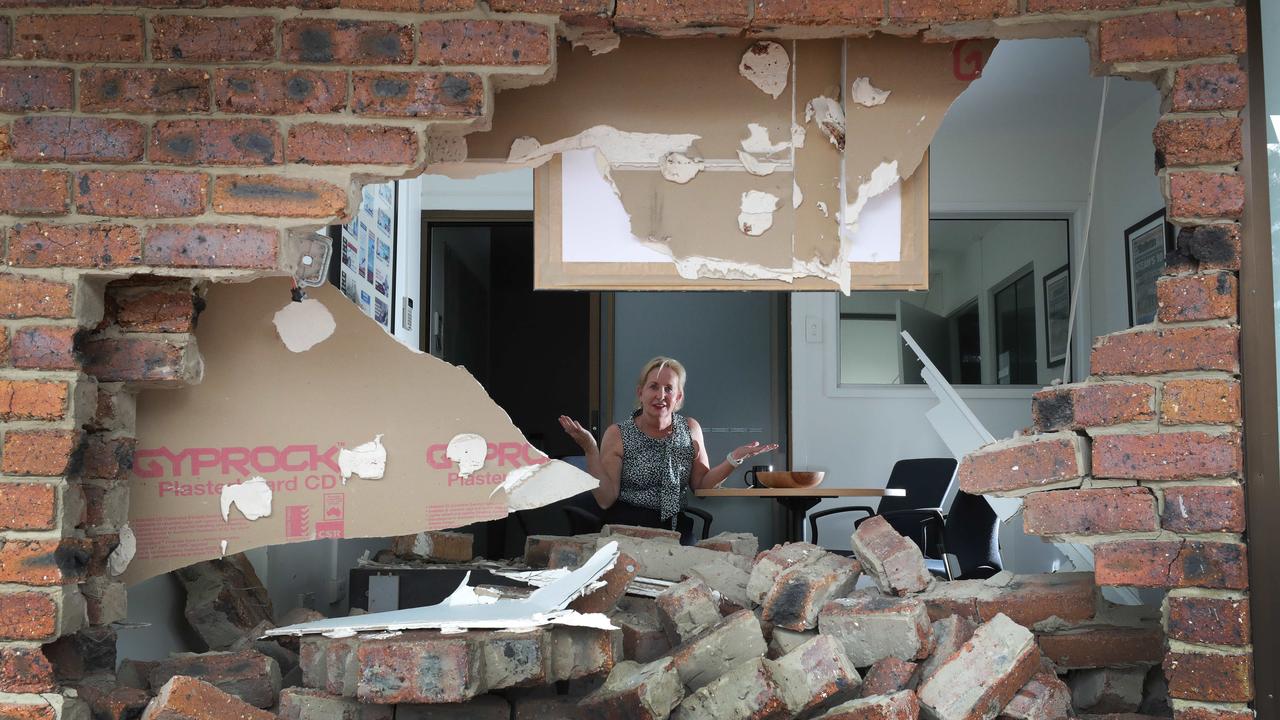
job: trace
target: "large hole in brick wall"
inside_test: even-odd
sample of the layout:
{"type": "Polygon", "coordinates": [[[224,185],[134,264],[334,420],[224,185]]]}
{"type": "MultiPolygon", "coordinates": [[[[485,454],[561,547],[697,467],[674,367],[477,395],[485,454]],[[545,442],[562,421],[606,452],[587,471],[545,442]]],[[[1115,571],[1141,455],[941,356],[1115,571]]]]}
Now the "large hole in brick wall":
{"type": "MultiPolygon", "coordinates": [[[[1026,437],[985,450],[958,471],[962,489],[1027,497],[1024,512],[999,525],[976,567],[938,546],[935,526],[916,544],[919,521],[891,524],[857,514],[826,514],[811,527],[768,498],[695,497],[689,506],[710,516],[710,538],[683,548],[677,533],[609,525],[589,496],[499,520],[392,538],[314,540],[251,549],[154,577],[129,589],[127,623],[118,627],[119,688],[84,685],[89,701],[139,708],[174,675],[192,675],[283,717],[667,717],[813,717],[839,706],[831,718],[928,716],[1044,718],[1131,712],[1168,716],[1159,591],[1100,591],[1088,562],[1096,543],[1111,553],[1128,540],[1161,541],[1171,491],[1161,485],[1091,477],[1085,439],[1122,446],[1126,432],[1155,423],[1153,384],[1134,381],[1045,390],[1072,357],[1069,383],[1086,379],[1093,339],[1152,319],[1167,242],[1155,213],[1164,205],[1150,159],[1160,97],[1150,84],[1114,80],[1108,97],[1087,256],[1079,263],[1101,80],[1088,76],[1089,51],[1083,40],[1002,42],[979,81],[954,104],[931,148],[929,292],[781,293],[533,292],[533,180],[526,170],[462,180],[433,175],[363,188],[361,210],[346,228],[333,228],[332,284],[309,292],[348,300],[403,345],[465,367],[536,449],[585,466],[556,417],[568,414],[595,433],[629,417],[636,371],[653,355],[675,356],[688,367],[686,412],[699,419],[711,464],[753,439],[781,447],[745,464],[827,472],[822,487],[884,487],[897,461],[951,455],[924,415],[938,400],[909,367],[893,332],[910,322],[941,374],[994,438],[1026,437]],[[257,640],[266,627],[438,603],[471,567],[483,602],[526,601],[530,588],[491,572],[497,568],[575,569],[612,541],[622,552],[600,588],[573,602],[575,610],[607,613],[619,630],[553,624],[519,633],[408,631],[257,640]],[[1060,337],[1063,305],[1083,275],[1072,337],[1060,337]],[[927,568],[920,549],[943,560],[927,568]]],[[[103,343],[122,332],[183,333],[192,327],[191,284],[146,278],[110,284],[103,343]]],[[[111,663],[111,633],[92,629],[56,643],[49,654],[71,682],[111,663]]],[[[103,386],[97,422],[107,430],[130,421],[131,401],[103,386]]],[[[234,314],[237,293],[194,287],[209,313],[234,314]]],[[[336,411],[365,399],[339,384],[319,389],[336,411]]],[[[816,512],[878,501],[836,497],[803,509],[816,512]]],[[[99,503],[120,492],[115,481],[90,482],[99,503]]],[[[90,597],[99,614],[121,605],[120,597],[90,597]]],[[[958,551],[966,527],[941,523],[958,551]]],[[[1112,571],[1116,584],[1159,585],[1112,571]]],[[[726,486],[744,487],[743,468],[732,472],[726,486]]],[[[696,541],[708,520],[690,517],[696,541]]]]}

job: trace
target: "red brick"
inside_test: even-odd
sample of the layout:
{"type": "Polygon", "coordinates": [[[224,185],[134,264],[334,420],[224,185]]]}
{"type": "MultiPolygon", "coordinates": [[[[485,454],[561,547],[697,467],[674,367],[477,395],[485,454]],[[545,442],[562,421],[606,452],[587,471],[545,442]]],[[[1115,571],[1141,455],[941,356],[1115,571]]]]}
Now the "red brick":
{"type": "Polygon", "coordinates": [[[39,116],[18,118],[12,126],[11,149],[14,160],[25,162],[92,162],[109,163],[138,161],[143,158],[145,129],[140,123],[130,120],[71,117],[39,116]]]}
{"type": "Polygon", "coordinates": [[[75,685],[81,697],[89,706],[94,718],[101,718],[105,720],[126,720],[136,717],[140,718],[151,698],[149,693],[141,689],[129,687],[113,687],[111,683],[114,676],[108,675],[102,683],[83,682],[75,685]]]}
{"type": "Polygon", "coordinates": [[[1130,532],[1154,531],[1158,529],[1155,498],[1147,488],[1101,488],[1084,490],[1067,490],[1033,493],[1024,499],[1024,533],[1046,537],[1055,537],[1067,535],[1100,535],[1130,532]]]}
{"type": "Polygon", "coordinates": [[[976,594],[976,623],[988,622],[999,614],[1004,614],[1017,623],[1029,628],[1055,617],[1064,622],[1081,622],[1094,618],[1096,603],[1096,588],[1092,574],[1085,572],[1017,575],[1007,584],[976,594]]]}
{"type": "Polygon", "coordinates": [[[415,163],[418,153],[418,138],[410,128],[361,125],[332,125],[312,123],[293,126],[288,137],[288,162],[308,164],[373,164],[406,165],[415,163]]]}
{"type": "Polygon", "coordinates": [[[1157,5],[1163,0],[1027,0],[1027,13],[1056,12],[1074,12],[1108,10],[1124,10],[1142,6],[1157,5]]]}
{"type": "Polygon", "coordinates": [[[1157,281],[1158,319],[1165,323],[1234,318],[1237,310],[1237,282],[1234,274],[1225,272],[1208,275],[1162,277],[1157,281]]]}
{"type": "Polygon", "coordinates": [[[481,672],[481,657],[466,636],[444,636],[432,633],[405,633],[395,638],[384,640],[362,641],[357,651],[357,660],[360,670],[356,694],[360,702],[382,704],[465,702],[478,694],[481,672]],[[428,664],[421,661],[429,656],[434,660],[428,664]]]}
{"type": "Polygon", "coordinates": [[[884,17],[884,3],[880,0],[756,0],[751,24],[752,28],[772,28],[782,26],[813,26],[872,27],[878,25],[884,17]]]}
{"type": "Polygon", "coordinates": [[[1154,387],[1144,384],[1100,383],[1081,383],[1044,389],[1033,396],[1032,411],[1037,432],[1045,433],[1063,430],[1073,430],[1152,420],[1155,416],[1153,411],[1154,387]]]}
{"type": "Polygon", "coordinates": [[[413,26],[381,21],[306,19],[284,20],[282,31],[283,44],[282,61],[298,63],[334,63],[348,65],[379,65],[408,64],[413,61],[413,26]]]}
{"type": "MultiPolygon", "coordinates": [[[[618,602],[625,594],[631,582],[637,576],[639,566],[636,560],[629,555],[620,552],[613,568],[600,577],[606,585],[571,602],[570,608],[576,611],[586,613],[609,613],[615,608],[618,602]]],[[[468,551],[468,562],[472,553],[468,551]]]]}
{"type": "Polygon", "coordinates": [[[48,110],[69,110],[72,106],[73,72],[68,69],[48,67],[0,67],[0,112],[13,113],[48,110]]]}
{"type": "Polygon", "coordinates": [[[2,274],[0,278],[0,317],[12,319],[36,317],[55,318],[72,318],[73,308],[73,288],[70,284],[11,274],[2,274]]]}
{"type": "Polygon", "coordinates": [[[1241,127],[1241,118],[1214,117],[1164,119],[1157,123],[1153,136],[1158,166],[1185,166],[1215,164],[1235,165],[1242,160],[1241,127]]]}
{"type": "MultiPolygon", "coordinates": [[[[492,0],[488,4],[493,12],[514,12],[559,15],[562,19],[592,16],[606,16],[611,12],[612,0],[492,0]]],[[[424,12],[444,12],[452,10],[465,10],[471,6],[473,0],[424,0],[424,12]],[[449,7],[434,7],[442,5],[449,7]]]]}
{"type": "Polygon", "coordinates": [[[1243,489],[1238,486],[1175,486],[1164,489],[1164,509],[1161,519],[1161,527],[1170,531],[1189,534],[1222,532],[1241,533],[1245,530],[1245,518],[1243,489]]]}
{"type": "Polygon", "coordinates": [[[1126,332],[1103,336],[1095,340],[1091,358],[1091,372],[1096,375],[1149,375],[1180,371],[1215,370],[1234,372],[1239,370],[1238,329],[1231,327],[1194,327],[1126,332]]]}
{"type": "Polygon", "coordinates": [[[272,17],[212,17],[161,15],[152,18],[152,53],[154,60],[166,62],[189,62],[193,63],[259,61],[270,60],[275,56],[275,23],[272,17]]]}
{"type": "Polygon", "coordinates": [[[125,479],[133,463],[133,455],[137,442],[133,437],[112,437],[100,433],[89,435],[85,443],[82,476],[88,479],[125,479]]]}
{"type": "Polygon", "coordinates": [[[1161,422],[1165,424],[1239,424],[1241,420],[1240,382],[1233,380],[1205,379],[1175,379],[1164,382],[1160,408],[1161,422]]]}
{"type": "Polygon", "coordinates": [[[0,213],[16,215],[58,215],[66,213],[69,199],[69,173],[62,171],[55,171],[31,169],[0,169],[0,213]]]}
{"type": "Polygon", "coordinates": [[[873,578],[882,592],[901,596],[919,592],[928,588],[932,581],[918,546],[898,533],[882,516],[876,515],[859,524],[851,539],[852,548],[863,569],[873,578]]]}
{"type": "Polygon", "coordinates": [[[748,22],[748,2],[744,0],[617,0],[613,23],[619,30],[634,30],[644,32],[657,32],[687,28],[744,28],[748,22]]]}
{"type": "Polygon", "coordinates": [[[1012,15],[1018,12],[1018,0],[889,0],[888,9],[888,16],[891,22],[900,23],[942,23],[990,19],[1012,15]]]}
{"type": "Polygon", "coordinates": [[[157,695],[148,709],[149,716],[157,720],[229,720],[278,720],[275,714],[252,706],[233,696],[225,693],[208,683],[191,677],[178,675],[174,677],[158,689],[157,695]]]}
{"type": "Polygon", "coordinates": [[[86,366],[85,371],[102,382],[127,382],[154,385],[182,385],[194,379],[194,350],[186,343],[174,343],[152,338],[122,337],[93,340],[86,343],[84,350],[86,366]]]}
{"type": "Polygon", "coordinates": [[[432,119],[461,119],[477,117],[483,114],[484,84],[481,76],[471,73],[398,72],[370,71],[352,73],[352,110],[358,114],[378,116],[417,117],[432,119]]]}
{"type": "Polygon", "coordinates": [[[1093,438],[1093,473],[1096,477],[1154,481],[1187,480],[1204,477],[1219,477],[1239,475],[1242,463],[1239,434],[1213,435],[1202,432],[1170,432],[1150,435],[1107,435],[1093,438]]]}
{"type": "Polygon", "coordinates": [[[8,365],[10,358],[10,345],[8,332],[7,328],[0,326],[0,365],[8,365]]]}
{"type": "Polygon", "coordinates": [[[204,212],[209,183],[208,176],[202,173],[187,173],[163,171],[83,171],[76,174],[77,195],[76,208],[82,214],[115,217],[176,217],[200,215],[204,212]]]}
{"type": "Polygon", "coordinates": [[[1056,434],[1024,437],[989,445],[965,456],[961,461],[957,472],[960,488],[965,492],[972,494],[1015,492],[1065,484],[1079,484],[1080,479],[1089,472],[1084,458],[1087,451],[1084,438],[1068,433],[1056,434]]]}
{"type": "Polygon", "coordinates": [[[1172,112],[1228,110],[1238,110],[1245,107],[1248,97],[1248,86],[1246,73],[1234,63],[1196,64],[1179,67],[1175,72],[1170,94],[1172,112]]]}
{"type": "Polygon", "coordinates": [[[50,595],[37,592],[21,592],[17,593],[0,594],[0,615],[6,619],[0,626],[0,640],[49,640],[56,636],[57,628],[58,607],[50,595]]]}
{"type": "Polygon", "coordinates": [[[583,561],[594,552],[594,543],[584,539],[567,536],[531,535],[526,538],[524,553],[525,564],[532,568],[546,568],[550,566],[553,558],[564,553],[560,550],[566,547],[583,561]]]}
{"type": "Polygon", "coordinates": [[[1224,589],[1243,589],[1248,587],[1248,572],[1245,545],[1225,542],[1128,540],[1097,545],[1094,549],[1096,566],[1095,572],[1097,584],[1156,588],[1201,587],[1224,589]]]}
{"type": "Polygon", "coordinates": [[[1173,720],[1255,720],[1255,714],[1252,709],[1234,710],[1227,707],[1214,707],[1180,706],[1173,709],[1173,720]]]}
{"type": "Polygon", "coordinates": [[[1099,24],[1098,55],[1102,63],[1197,59],[1201,57],[1243,54],[1246,46],[1245,16],[1243,8],[1225,7],[1194,10],[1156,12],[1105,19],[1099,24]]]}
{"type": "Polygon", "coordinates": [[[417,62],[427,65],[480,65],[503,66],[541,65],[550,63],[550,37],[549,26],[530,22],[510,22],[490,20],[460,20],[429,21],[419,25],[419,41],[417,47],[417,62]]]}
{"type": "Polygon", "coordinates": [[[1251,616],[1248,598],[1236,599],[1174,595],[1167,597],[1166,627],[1170,639],[1202,644],[1241,646],[1249,644],[1251,636],[1251,616]]]}
{"type": "Polygon", "coordinates": [[[1165,659],[1163,666],[1170,697],[1174,698],[1215,702],[1247,702],[1253,700],[1252,655],[1202,654],[1171,652],[1165,659]]]}
{"type": "Polygon", "coordinates": [[[60,476],[66,474],[75,463],[80,443],[80,435],[76,431],[62,430],[42,430],[16,431],[7,432],[4,438],[3,457],[0,461],[0,468],[7,475],[60,476]]]}
{"type": "Polygon", "coordinates": [[[57,518],[57,487],[46,483],[14,483],[0,483],[0,529],[9,530],[45,530],[54,529],[57,518]]]}
{"type": "Polygon", "coordinates": [[[285,70],[250,68],[221,68],[214,72],[214,92],[219,109],[225,112],[277,115],[339,112],[345,107],[347,99],[347,86],[346,73],[341,71],[285,70]]]}
{"type": "Polygon", "coordinates": [[[21,704],[0,703],[0,717],[10,720],[57,720],[56,711],[53,706],[43,701],[38,704],[27,703],[21,704]]]}
{"type": "Polygon", "coordinates": [[[169,289],[144,289],[138,291],[113,293],[111,299],[114,323],[126,332],[183,333],[194,330],[196,311],[195,298],[189,288],[169,289]]]}
{"type": "Polygon", "coordinates": [[[8,421],[21,420],[44,420],[49,421],[62,419],[65,415],[67,406],[68,386],[66,382],[54,382],[31,380],[0,380],[0,420],[8,421]]]}
{"type": "Polygon", "coordinates": [[[1239,270],[1239,264],[1241,245],[1240,241],[1239,226],[1235,224],[1184,226],[1177,235],[1177,250],[1169,255],[1167,259],[1169,265],[1175,268],[1186,264],[1188,270],[1239,270]]]}
{"type": "Polygon", "coordinates": [[[33,648],[13,646],[0,647],[0,691],[12,693],[40,693],[56,691],[57,686],[52,665],[45,656],[40,648],[33,648]]]}
{"type": "Polygon", "coordinates": [[[867,672],[860,690],[860,697],[869,697],[881,695],[887,695],[907,689],[914,689],[915,684],[914,675],[918,664],[890,656],[877,661],[873,664],[867,672]]]}
{"type": "Polygon", "coordinates": [[[342,214],[347,207],[347,193],[345,189],[326,181],[267,175],[249,176],[220,176],[214,181],[213,208],[217,213],[258,215],[278,217],[315,217],[326,218],[342,214]]]}
{"type": "Polygon", "coordinates": [[[130,15],[79,15],[72,18],[62,15],[30,15],[15,17],[13,52],[14,57],[82,62],[140,62],[143,58],[144,27],[141,17],[130,15]]]}
{"type": "Polygon", "coordinates": [[[10,350],[10,358],[13,365],[18,368],[44,370],[78,370],[80,365],[76,350],[76,336],[79,330],[73,326],[23,326],[12,330],[10,350]]]}
{"type": "Polygon", "coordinates": [[[276,229],[243,225],[175,225],[153,227],[147,235],[143,257],[146,265],[181,267],[272,269],[276,266],[279,237],[276,229]]]}
{"type": "Polygon", "coordinates": [[[206,112],[211,109],[208,73],[199,69],[137,69],[101,68],[82,70],[80,74],[79,95],[79,107],[82,112],[170,113],[206,112]]]}
{"type": "MultiPolygon", "coordinates": [[[[355,9],[391,12],[422,12],[422,0],[337,0],[337,6],[346,9],[355,9]]],[[[453,10],[464,10],[474,8],[474,2],[468,4],[460,2],[454,3],[455,7],[449,7],[447,2],[445,10],[429,10],[426,12],[443,12],[453,10]]]]}
{"type": "Polygon", "coordinates": [[[279,679],[272,680],[272,672],[278,672],[277,663],[270,657],[251,649],[230,652],[212,652],[200,654],[177,654],[160,661],[148,674],[148,683],[154,691],[176,676],[184,676],[201,680],[255,707],[264,708],[274,706],[277,701],[279,679]]]}
{"type": "Polygon", "coordinates": [[[11,159],[11,144],[10,129],[4,126],[0,126],[0,160],[6,160],[11,159]]]}
{"type": "Polygon", "coordinates": [[[1170,174],[1169,214],[1175,218],[1223,218],[1238,219],[1243,213],[1245,187],[1243,178],[1234,174],[1199,172],[1179,172],[1170,174]]]}
{"type": "Polygon", "coordinates": [[[178,120],[156,122],[152,130],[150,157],[151,162],[188,165],[273,165],[282,162],[280,134],[275,122],[268,120],[178,120]]]}
{"type": "Polygon", "coordinates": [[[28,541],[10,540],[0,541],[0,581],[39,586],[51,586],[82,582],[90,557],[88,540],[61,539],[57,540],[28,541]]]}
{"type": "Polygon", "coordinates": [[[25,267],[117,267],[140,264],[141,256],[141,243],[137,229],[127,226],[97,225],[50,225],[39,223],[16,225],[9,234],[8,260],[10,264],[25,267]]]}
{"type": "Polygon", "coordinates": [[[1059,670],[1157,664],[1162,660],[1165,650],[1165,638],[1159,627],[1137,628],[1106,626],[1092,626],[1054,633],[1038,634],[1037,639],[1042,652],[1059,670]]]}

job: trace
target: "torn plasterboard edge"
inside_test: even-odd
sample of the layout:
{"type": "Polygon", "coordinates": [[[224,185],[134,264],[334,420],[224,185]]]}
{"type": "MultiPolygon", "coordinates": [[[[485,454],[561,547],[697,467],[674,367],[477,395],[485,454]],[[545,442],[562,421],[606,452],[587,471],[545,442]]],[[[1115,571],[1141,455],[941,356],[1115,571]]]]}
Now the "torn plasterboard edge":
{"type": "Polygon", "coordinates": [[[491,498],[501,491],[506,494],[508,511],[526,510],[546,505],[557,500],[595,489],[599,486],[599,481],[591,475],[570,464],[560,460],[551,460],[545,463],[517,468],[507,473],[501,484],[492,491],[491,498]]]}
{"type": "Polygon", "coordinates": [[[850,99],[854,102],[865,107],[873,107],[884,104],[891,94],[891,90],[884,90],[874,87],[868,77],[859,77],[854,80],[851,86],[850,99]]]}
{"type": "Polygon", "coordinates": [[[700,136],[692,134],[666,134],[622,131],[607,125],[597,125],[576,135],[542,145],[536,138],[522,137],[514,141],[507,159],[508,164],[537,166],[566,151],[596,148],[602,153],[608,165],[612,167],[630,165],[655,166],[669,153],[687,154],[691,146],[700,136]]]}
{"type": "Polygon", "coordinates": [[[332,315],[322,303],[313,299],[306,299],[299,302],[290,302],[273,316],[273,323],[281,340],[290,351],[299,353],[304,352],[330,337],[336,329],[336,322],[332,315]]]}
{"type": "Polygon", "coordinates": [[[703,161],[699,159],[693,159],[682,153],[671,152],[662,156],[659,162],[659,168],[662,175],[667,180],[680,184],[686,184],[705,168],[703,161]]]}
{"type": "Polygon", "coordinates": [[[487,597],[480,598],[464,581],[447,599],[437,605],[303,623],[267,631],[266,636],[271,637],[317,634],[349,636],[357,633],[433,629],[448,631],[471,629],[523,630],[551,624],[561,624],[614,629],[606,616],[596,613],[583,614],[566,609],[570,602],[587,593],[596,581],[614,566],[619,556],[618,543],[610,542],[603,546],[580,567],[536,590],[526,598],[495,599],[487,597]]]}
{"type": "Polygon", "coordinates": [[[699,256],[675,258],[676,269],[680,276],[687,279],[709,278],[714,279],[749,280],[778,280],[790,283],[795,280],[795,273],[790,269],[771,268],[756,264],[699,256]]]}
{"type": "Polygon", "coordinates": [[[859,185],[856,197],[851,203],[847,204],[841,217],[842,234],[846,228],[851,229],[856,226],[859,217],[863,209],[871,199],[890,189],[901,180],[898,174],[898,164],[896,160],[889,162],[883,162],[873,171],[869,179],[859,185]]]}
{"type": "Polygon", "coordinates": [[[780,44],[770,41],[760,41],[750,46],[742,57],[739,66],[739,73],[763,92],[775,98],[779,97],[788,84],[790,60],[786,51],[780,44]]]}
{"type": "Polygon", "coordinates": [[[586,48],[593,56],[607,53],[617,49],[620,45],[620,36],[611,30],[566,23],[561,23],[559,31],[561,36],[571,43],[572,48],[586,48]]]}
{"type": "Polygon", "coordinates": [[[760,236],[773,225],[773,215],[778,206],[778,197],[767,192],[752,190],[742,194],[738,219],[739,228],[744,233],[751,236],[760,236]]]}
{"type": "Polygon", "coordinates": [[[226,485],[221,488],[220,497],[220,507],[223,520],[228,522],[230,509],[233,505],[237,507],[248,521],[256,520],[271,515],[273,490],[263,477],[255,476],[242,483],[226,485]]]}
{"type": "Polygon", "coordinates": [[[783,141],[775,143],[771,140],[768,128],[757,123],[748,123],[747,127],[748,131],[747,137],[741,140],[741,149],[750,154],[767,156],[776,154],[791,149],[791,141],[783,141]]]}
{"type": "Polygon", "coordinates": [[[383,436],[379,434],[372,440],[350,449],[346,448],[341,448],[338,453],[337,462],[343,484],[353,475],[366,480],[380,479],[384,476],[387,462],[387,451],[380,441],[383,436]]]}
{"type": "Polygon", "coordinates": [[[107,569],[112,577],[118,576],[124,573],[136,553],[136,537],[129,525],[126,524],[119,529],[117,547],[111,552],[107,559],[107,569]]]}
{"type": "Polygon", "coordinates": [[[481,436],[473,433],[461,433],[453,437],[449,442],[446,448],[446,456],[449,460],[458,464],[459,475],[464,478],[470,477],[473,473],[482,468],[486,458],[488,447],[487,441],[481,436]]]}
{"type": "Polygon", "coordinates": [[[806,106],[805,117],[806,122],[815,122],[821,133],[839,150],[843,152],[845,148],[846,138],[846,122],[844,110],[837,101],[825,96],[819,96],[809,101],[806,106]]]}
{"type": "Polygon", "coordinates": [[[793,178],[793,188],[792,205],[793,209],[799,208],[803,201],[803,194],[798,183],[793,178]]]}

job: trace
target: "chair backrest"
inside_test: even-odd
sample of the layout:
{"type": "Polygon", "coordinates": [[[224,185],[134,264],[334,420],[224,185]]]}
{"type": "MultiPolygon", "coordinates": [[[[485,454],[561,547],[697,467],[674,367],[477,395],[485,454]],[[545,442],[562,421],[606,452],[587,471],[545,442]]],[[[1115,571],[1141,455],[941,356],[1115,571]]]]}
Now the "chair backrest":
{"type": "Polygon", "coordinates": [[[958,492],[952,504],[951,509],[945,520],[946,551],[956,556],[960,572],[959,578],[969,579],[989,577],[1002,569],[1002,561],[999,550],[998,521],[996,514],[984,497],[958,492]]]}
{"type": "Polygon", "coordinates": [[[880,500],[879,509],[880,513],[908,509],[940,507],[957,465],[955,458],[916,458],[899,460],[893,466],[886,487],[903,489],[907,491],[906,497],[886,497],[880,500]]]}

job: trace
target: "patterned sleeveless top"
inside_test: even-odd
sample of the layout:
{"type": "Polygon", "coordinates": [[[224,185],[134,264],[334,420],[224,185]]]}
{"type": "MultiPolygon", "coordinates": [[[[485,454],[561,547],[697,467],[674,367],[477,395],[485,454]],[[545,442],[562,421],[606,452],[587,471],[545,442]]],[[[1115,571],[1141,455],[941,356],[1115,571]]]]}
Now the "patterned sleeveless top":
{"type": "Polygon", "coordinates": [[[662,439],[651,438],[639,429],[634,421],[638,411],[631,418],[619,424],[623,445],[623,458],[621,471],[619,499],[632,505],[659,511],[662,522],[670,520],[674,529],[677,515],[687,501],[688,485],[694,457],[694,450],[687,419],[679,414],[673,414],[673,429],[671,434],[662,439]]]}

